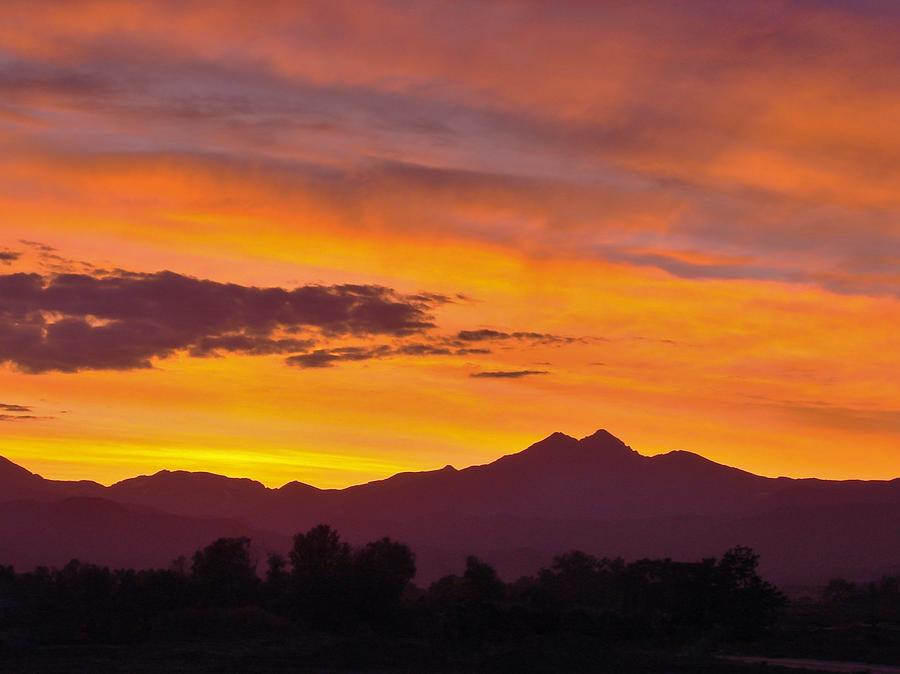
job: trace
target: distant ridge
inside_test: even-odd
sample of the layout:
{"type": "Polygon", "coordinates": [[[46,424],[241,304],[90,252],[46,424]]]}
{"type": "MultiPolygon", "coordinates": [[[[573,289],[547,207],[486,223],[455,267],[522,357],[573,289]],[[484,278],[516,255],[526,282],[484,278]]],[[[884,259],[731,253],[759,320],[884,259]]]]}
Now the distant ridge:
{"type": "Polygon", "coordinates": [[[161,542],[148,539],[143,547],[138,529],[144,528],[144,539],[166,535],[158,517],[165,515],[172,529],[204,532],[219,529],[252,531],[268,540],[279,540],[323,521],[333,524],[353,540],[391,534],[411,544],[420,553],[424,575],[451,568],[462,554],[479,551],[508,574],[534,571],[526,566],[562,549],[581,548],[612,556],[695,556],[716,553],[734,544],[756,545],[763,554],[763,564],[787,580],[809,580],[810,576],[850,575],[900,565],[900,537],[884,534],[900,530],[900,481],[836,481],[761,477],[682,450],[644,457],[604,429],[580,439],[556,432],[520,451],[483,465],[405,473],[343,489],[322,489],[297,481],[273,490],[256,481],[201,472],[168,471],[127,479],[106,488],[94,482],[48,481],[7,460],[0,458],[0,559],[36,562],[64,557],[63,537],[37,545],[32,536],[23,536],[22,520],[48,533],[64,520],[77,531],[78,517],[91,521],[100,538],[93,551],[98,561],[110,558],[111,551],[99,544],[106,528],[116,527],[106,534],[130,541],[135,553],[161,542]],[[94,497],[99,511],[109,510],[109,518],[86,514],[84,503],[72,497],[94,497]],[[128,523],[115,508],[132,508],[134,537],[122,532],[128,523]],[[153,527],[141,522],[146,517],[156,517],[153,527]]]}

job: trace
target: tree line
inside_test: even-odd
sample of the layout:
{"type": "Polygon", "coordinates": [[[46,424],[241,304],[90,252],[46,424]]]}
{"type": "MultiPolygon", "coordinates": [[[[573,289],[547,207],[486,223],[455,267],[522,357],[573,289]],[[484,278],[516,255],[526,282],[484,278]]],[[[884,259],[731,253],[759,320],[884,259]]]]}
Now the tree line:
{"type": "Polygon", "coordinates": [[[471,555],[458,575],[445,576],[424,589],[415,585],[415,554],[405,545],[386,537],[354,548],[329,526],[320,525],[295,536],[288,556],[271,554],[259,570],[248,538],[221,538],[167,569],[110,569],[73,560],[62,568],[20,572],[0,565],[0,630],[16,630],[28,639],[43,643],[122,642],[260,635],[305,630],[346,634],[361,632],[428,639],[446,644],[463,646],[568,632],[617,641],[648,640],[680,642],[711,634],[737,639],[758,637],[772,627],[786,601],[782,593],[758,575],[758,556],[749,548],[735,547],[718,558],[689,563],[665,559],[625,560],[600,558],[576,550],[560,556],[536,574],[506,584],[489,564],[471,555]]]}

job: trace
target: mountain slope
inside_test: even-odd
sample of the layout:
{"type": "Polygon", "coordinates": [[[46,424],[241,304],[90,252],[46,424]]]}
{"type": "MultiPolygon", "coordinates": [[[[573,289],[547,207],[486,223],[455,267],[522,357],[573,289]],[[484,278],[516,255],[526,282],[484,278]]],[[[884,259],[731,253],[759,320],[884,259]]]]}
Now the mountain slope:
{"type": "Polygon", "coordinates": [[[51,500],[67,496],[96,496],[102,494],[105,488],[98,483],[90,481],[65,481],[47,480],[0,456],[0,503],[20,499],[51,500]]]}
{"type": "Polygon", "coordinates": [[[0,563],[11,564],[23,571],[39,565],[60,566],[72,559],[115,567],[149,567],[166,568],[176,558],[184,554],[189,559],[193,552],[219,537],[247,535],[252,538],[261,560],[269,550],[283,550],[288,546],[287,537],[251,529],[243,523],[234,520],[189,518],[155,510],[92,497],[74,497],[55,502],[11,501],[0,505],[0,563]]]}

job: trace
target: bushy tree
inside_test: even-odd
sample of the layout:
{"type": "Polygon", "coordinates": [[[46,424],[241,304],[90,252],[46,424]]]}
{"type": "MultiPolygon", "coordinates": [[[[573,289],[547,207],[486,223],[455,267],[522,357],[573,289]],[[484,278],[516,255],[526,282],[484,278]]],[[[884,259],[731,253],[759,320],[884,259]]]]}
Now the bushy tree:
{"type": "Polygon", "coordinates": [[[729,550],[723,555],[716,568],[717,576],[717,610],[719,621],[734,636],[740,638],[749,638],[757,636],[768,629],[773,625],[786,602],[785,596],[774,586],[762,579],[758,572],[759,556],[752,549],[745,547],[736,547],[729,550]]]}
{"type": "Polygon", "coordinates": [[[432,628],[445,640],[477,645],[498,635],[501,631],[503,612],[501,604],[506,595],[506,587],[492,566],[474,556],[468,556],[463,576],[445,576],[431,585],[426,598],[432,618],[432,628]]]}
{"type": "Polygon", "coordinates": [[[265,603],[268,608],[280,614],[287,612],[289,605],[289,596],[291,576],[288,570],[288,562],[281,554],[271,553],[267,559],[267,567],[265,579],[265,603]]]}
{"type": "Polygon", "coordinates": [[[244,536],[237,538],[221,538],[195,553],[192,561],[191,572],[201,605],[213,607],[224,607],[245,605],[255,601],[259,587],[259,581],[250,550],[250,540],[244,536]]]}
{"type": "Polygon", "coordinates": [[[357,613],[361,619],[376,626],[394,616],[399,609],[401,596],[416,573],[415,557],[409,548],[405,545],[386,537],[369,543],[354,553],[352,559],[353,582],[356,594],[355,600],[357,613]]]}
{"type": "Polygon", "coordinates": [[[350,590],[351,570],[351,549],[330,526],[322,524],[295,536],[290,554],[292,569],[291,581],[292,611],[294,616],[311,627],[318,629],[333,629],[346,623],[352,603],[350,590]]]}

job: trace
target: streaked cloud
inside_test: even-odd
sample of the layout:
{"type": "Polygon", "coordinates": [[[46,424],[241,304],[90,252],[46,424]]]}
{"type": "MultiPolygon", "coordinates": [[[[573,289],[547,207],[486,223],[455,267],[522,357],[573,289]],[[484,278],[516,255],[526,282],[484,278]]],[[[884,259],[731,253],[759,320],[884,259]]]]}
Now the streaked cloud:
{"type": "Polygon", "coordinates": [[[20,405],[16,404],[4,403],[0,403],[0,412],[7,412],[24,413],[31,412],[33,408],[29,406],[20,405]]]}
{"type": "Polygon", "coordinates": [[[511,370],[509,371],[484,371],[472,373],[470,376],[473,378],[500,379],[518,379],[531,376],[540,375],[545,375],[550,374],[549,371],[539,370],[511,370]]]}
{"type": "MultiPolygon", "coordinates": [[[[252,11],[239,3],[217,8],[213,21],[203,3],[184,3],[175,20],[153,3],[135,3],[126,11],[95,4],[4,15],[0,87],[18,115],[41,121],[39,126],[9,122],[17,132],[7,137],[12,162],[23,139],[49,161],[93,173],[98,145],[118,163],[152,166],[163,148],[173,156],[202,158],[211,172],[236,171],[239,182],[268,171],[267,188],[312,200],[347,226],[429,230],[535,250],[587,254],[628,264],[650,265],[684,277],[762,279],[821,285],[839,293],[896,294],[897,228],[898,145],[893,130],[898,107],[898,49],[891,35],[896,13],[888,4],[866,9],[822,1],[765,6],[749,2],[722,4],[697,1],[688,12],[641,1],[621,6],[574,7],[525,2],[485,10],[475,4],[455,3],[407,12],[390,3],[333,3],[252,11]],[[685,249],[744,262],[702,266],[677,258],[685,249]],[[516,59],[497,59],[493,45],[500,41],[516,59]],[[600,78],[592,64],[604,63],[600,78]],[[381,25],[377,36],[365,27],[381,25]]],[[[59,175],[61,192],[85,189],[59,175]]]]}
{"type": "Polygon", "coordinates": [[[0,403],[0,422],[34,421],[45,420],[50,420],[55,417],[50,416],[42,416],[34,413],[34,408],[29,405],[24,405],[9,403],[0,403]]]}

